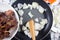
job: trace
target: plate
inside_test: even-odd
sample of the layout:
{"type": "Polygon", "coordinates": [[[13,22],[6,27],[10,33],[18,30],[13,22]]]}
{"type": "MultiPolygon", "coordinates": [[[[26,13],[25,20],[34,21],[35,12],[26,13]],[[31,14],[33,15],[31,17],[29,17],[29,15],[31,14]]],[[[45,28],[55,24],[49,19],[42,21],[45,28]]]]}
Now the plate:
{"type": "MultiPolygon", "coordinates": [[[[15,12],[15,17],[16,15],[17,22],[19,22],[19,19],[17,12],[13,9],[14,8],[9,5],[4,3],[0,3],[0,11],[5,12],[3,11],[12,10],[15,12]]],[[[2,39],[5,40],[10,40],[14,37],[17,32],[19,27],[19,23],[18,23],[17,27],[11,28],[11,30],[9,30],[10,34],[10,37],[2,39]]]]}

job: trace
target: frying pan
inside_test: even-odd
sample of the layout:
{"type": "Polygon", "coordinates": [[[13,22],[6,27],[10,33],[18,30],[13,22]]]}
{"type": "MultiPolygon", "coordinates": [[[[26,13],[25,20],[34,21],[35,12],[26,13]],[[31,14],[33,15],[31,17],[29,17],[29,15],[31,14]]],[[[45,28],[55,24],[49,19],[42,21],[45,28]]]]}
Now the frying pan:
{"type": "MultiPolygon", "coordinates": [[[[18,0],[16,1],[12,4],[13,8],[15,4],[17,7],[18,2],[19,3],[25,4],[24,3],[28,4],[32,4],[32,2],[36,2],[40,4],[38,5],[40,5],[45,9],[47,10],[44,12],[44,16],[48,21],[48,25],[47,23],[41,31],[39,31],[38,37],[37,35],[36,40],[44,40],[42,39],[46,37],[46,34],[47,36],[52,26],[53,20],[52,12],[51,11],[48,5],[49,4],[47,4],[42,0],[18,0]]],[[[26,20],[27,21],[23,20],[25,21],[24,24],[30,20],[30,19],[26,20]]]]}

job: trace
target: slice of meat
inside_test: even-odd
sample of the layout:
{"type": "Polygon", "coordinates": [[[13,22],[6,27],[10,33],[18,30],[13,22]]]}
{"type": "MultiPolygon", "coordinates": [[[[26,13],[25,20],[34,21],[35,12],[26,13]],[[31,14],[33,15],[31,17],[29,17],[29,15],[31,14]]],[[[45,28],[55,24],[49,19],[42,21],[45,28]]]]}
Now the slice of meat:
{"type": "Polygon", "coordinates": [[[2,35],[0,35],[0,39],[3,39],[5,37],[2,35]]]}
{"type": "Polygon", "coordinates": [[[4,31],[4,37],[9,37],[9,33],[10,35],[9,31],[4,31]]]}

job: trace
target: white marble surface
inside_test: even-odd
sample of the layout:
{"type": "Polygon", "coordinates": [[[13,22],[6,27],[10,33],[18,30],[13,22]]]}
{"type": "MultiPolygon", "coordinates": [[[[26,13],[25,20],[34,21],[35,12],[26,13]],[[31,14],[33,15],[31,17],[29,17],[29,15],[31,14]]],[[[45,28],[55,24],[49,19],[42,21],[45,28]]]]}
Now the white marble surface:
{"type": "MultiPolygon", "coordinates": [[[[51,40],[60,40],[60,33],[58,32],[53,32],[51,29],[51,40]]],[[[15,0],[6,0],[8,1],[4,0],[0,0],[0,2],[5,3],[7,3],[11,5],[13,4],[13,2],[17,1],[15,0]]]]}
{"type": "Polygon", "coordinates": [[[17,0],[0,0],[0,3],[6,3],[12,5],[12,3],[13,3],[17,0]]]}

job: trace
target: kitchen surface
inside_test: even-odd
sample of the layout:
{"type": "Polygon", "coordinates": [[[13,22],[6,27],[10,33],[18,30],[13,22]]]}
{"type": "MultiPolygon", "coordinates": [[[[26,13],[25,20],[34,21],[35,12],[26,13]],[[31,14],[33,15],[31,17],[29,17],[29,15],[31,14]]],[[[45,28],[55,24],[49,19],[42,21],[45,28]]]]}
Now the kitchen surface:
{"type": "MultiPolygon", "coordinates": [[[[51,2],[47,0],[43,0],[47,3],[47,6],[48,4],[52,12],[53,16],[53,24],[51,30],[49,32],[47,37],[42,40],[60,40],[60,19],[59,21],[60,17],[60,0],[55,0],[55,1],[51,3],[51,2]]],[[[27,37],[27,36],[22,33],[24,32],[20,32],[20,28],[19,30],[15,36],[12,40],[24,40],[22,39],[27,40],[32,40],[28,38],[30,37],[27,37]]],[[[18,0],[0,0],[1,3],[6,3],[12,6],[13,3],[17,1],[18,0]]],[[[16,11],[19,11],[17,10],[19,9],[15,8],[16,11]]],[[[16,6],[15,4],[14,6],[16,6]]]]}

